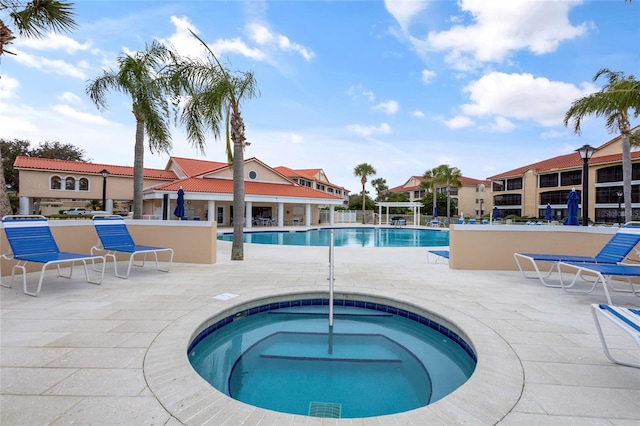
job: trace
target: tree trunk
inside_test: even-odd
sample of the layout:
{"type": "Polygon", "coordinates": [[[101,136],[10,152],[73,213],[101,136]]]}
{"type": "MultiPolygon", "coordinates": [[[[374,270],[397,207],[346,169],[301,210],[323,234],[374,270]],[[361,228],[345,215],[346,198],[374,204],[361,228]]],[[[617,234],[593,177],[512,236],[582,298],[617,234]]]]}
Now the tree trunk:
{"type": "Polygon", "coordinates": [[[362,183],[362,224],[365,224],[365,210],[366,192],[365,187],[366,179],[363,177],[361,181],[362,183]]]}
{"type": "Polygon", "coordinates": [[[244,149],[245,143],[244,124],[240,112],[233,112],[231,119],[231,139],[234,147],[233,168],[233,236],[231,255],[231,260],[243,260],[244,256],[243,249],[243,236],[245,213],[245,198],[244,175],[244,149]]]}
{"type": "Polygon", "coordinates": [[[7,215],[11,215],[13,213],[8,196],[7,192],[6,183],[4,176],[4,169],[2,161],[2,156],[0,152],[0,217],[3,217],[7,215]]]}
{"type": "Polygon", "coordinates": [[[133,180],[133,219],[142,219],[143,203],[144,171],[144,120],[140,119],[134,111],[136,118],[136,129],[134,155],[133,180]]]}
{"type": "Polygon", "coordinates": [[[631,194],[632,166],[631,162],[630,145],[629,128],[625,129],[621,129],[622,137],[622,159],[623,181],[624,214],[625,222],[628,222],[632,220],[632,208],[631,201],[632,203],[631,194]]]}

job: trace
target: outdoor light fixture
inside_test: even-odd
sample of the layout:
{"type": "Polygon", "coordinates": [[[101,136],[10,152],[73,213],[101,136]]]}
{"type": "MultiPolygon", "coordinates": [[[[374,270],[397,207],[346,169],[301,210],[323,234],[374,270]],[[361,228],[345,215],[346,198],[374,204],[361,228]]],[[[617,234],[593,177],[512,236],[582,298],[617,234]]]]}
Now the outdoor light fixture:
{"type": "Polygon", "coordinates": [[[592,156],[596,149],[588,144],[586,144],[580,148],[576,150],[579,154],[583,161],[582,182],[582,226],[588,226],[588,164],[589,160],[592,156]]]}
{"type": "Polygon", "coordinates": [[[103,178],[103,182],[102,201],[102,210],[106,212],[106,183],[107,177],[110,173],[105,169],[104,169],[100,172],[103,178]]]}

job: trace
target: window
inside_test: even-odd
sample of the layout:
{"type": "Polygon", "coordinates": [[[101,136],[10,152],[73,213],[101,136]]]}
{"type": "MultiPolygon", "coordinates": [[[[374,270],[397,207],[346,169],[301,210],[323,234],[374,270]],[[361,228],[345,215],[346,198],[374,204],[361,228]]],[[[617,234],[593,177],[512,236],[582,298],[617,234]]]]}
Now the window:
{"type": "Polygon", "coordinates": [[[317,189],[321,191],[325,191],[325,185],[319,184],[317,184],[317,189]]]}
{"type": "Polygon", "coordinates": [[[499,206],[508,206],[521,205],[521,194],[511,194],[507,195],[499,195],[494,197],[494,205],[499,206]]]}
{"type": "Polygon", "coordinates": [[[539,188],[557,187],[558,185],[558,175],[557,173],[553,173],[551,174],[547,174],[539,175],[539,188]]]}
{"type": "Polygon", "coordinates": [[[256,171],[255,170],[251,170],[250,172],[249,170],[248,176],[251,180],[255,180],[257,177],[258,176],[256,171]]]}
{"type": "Polygon", "coordinates": [[[87,178],[82,178],[80,179],[79,180],[79,188],[77,188],[81,191],[88,191],[89,189],[89,182],[87,178]]]}
{"type": "Polygon", "coordinates": [[[332,194],[334,193],[334,189],[330,187],[328,187],[327,190],[328,193],[332,194]]]}
{"type": "MultiPolygon", "coordinates": [[[[557,191],[551,191],[545,192],[540,194],[540,204],[567,204],[567,198],[571,190],[559,190],[557,191]]],[[[581,191],[577,190],[578,194],[581,195],[581,191]]]]}
{"type": "Polygon", "coordinates": [[[507,190],[518,190],[522,189],[523,185],[523,179],[521,178],[515,178],[513,179],[508,179],[507,182],[507,190]]]}
{"type": "Polygon", "coordinates": [[[575,171],[561,172],[561,185],[563,186],[582,185],[582,170],[573,170],[575,171]]]}
{"type": "Polygon", "coordinates": [[[505,190],[504,185],[504,181],[500,180],[496,180],[498,181],[492,181],[492,191],[497,192],[503,191],[505,190]]]}
{"type": "Polygon", "coordinates": [[[458,195],[458,188],[456,187],[451,187],[449,192],[451,196],[455,196],[458,195]]]}
{"type": "Polygon", "coordinates": [[[71,191],[75,190],[75,178],[71,177],[67,177],[65,180],[65,190],[71,191]]]}
{"type": "MultiPolygon", "coordinates": [[[[620,165],[602,168],[597,170],[596,175],[596,183],[615,182],[622,182],[623,180],[622,166],[620,165]]],[[[640,180],[640,163],[632,164],[632,180],[640,180]]]]}
{"type": "Polygon", "coordinates": [[[61,178],[58,176],[52,176],[50,179],[50,189],[55,190],[61,190],[61,178]]]}
{"type": "MultiPolygon", "coordinates": [[[[596,187],[596,203],[600,203],[605,204],[605,203],[618,204],[618,199],[617,192],[623,192],[623,188],[620,186],[616,187],[596,187]]],[[[636,203],[640,202],[640,185],[632,185],[631,191],[631,195],[632,203],[636,203]]],[[[623,204],[625,199],[621,196],[620,200],[623,204]]]]}

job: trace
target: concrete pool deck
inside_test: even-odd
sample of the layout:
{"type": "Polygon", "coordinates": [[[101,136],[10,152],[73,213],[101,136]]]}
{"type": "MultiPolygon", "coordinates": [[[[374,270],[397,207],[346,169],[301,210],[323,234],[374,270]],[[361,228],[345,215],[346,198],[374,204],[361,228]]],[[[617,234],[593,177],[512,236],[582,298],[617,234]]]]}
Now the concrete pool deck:
{"type": "MultiPolygon", "coordinates": [[[[546,288],[514,271],[453,270],[443,264],[427,263],[426,248],[336,248],[336,293],[369,294],[444,315],[468,334],[480,358],[477,371],[468,383],[448,397],[425,408],[396,415],[362,419],[322,419],[289,415],[253,408],[215,393],[186,366],[186,342],[203,320],[256,299],[327,291],[327,248],[245,244],[245,261],[229,261],[231,243],[220,242],[216,265],[176,263],[169,274],[135,268],[128,280],[115,278],[110,264],[101,287],[85,283],[79,270],[71,281],[49,275],[38,298],[23,295],[21,287],[0,288],[0,425],[69,424],[130,425],[150,424],[273,425],[325,424],[382,425],[433,424],[567,424],[636,425],[640,419],[640,370],[611,363],[602,352],[588,304],[606,301],[601,287],[589,295],[569,295],[558,289],[546,288]],[[239,295],[227,301],[213,298],[224,293],[239,295]]],[[[634,357],[637,352],[632,341],[609,327],[614,346],[634,357]]],[[[630,294],[612,293],[613,304],[640,307],[640,299],[630,294]]]]}

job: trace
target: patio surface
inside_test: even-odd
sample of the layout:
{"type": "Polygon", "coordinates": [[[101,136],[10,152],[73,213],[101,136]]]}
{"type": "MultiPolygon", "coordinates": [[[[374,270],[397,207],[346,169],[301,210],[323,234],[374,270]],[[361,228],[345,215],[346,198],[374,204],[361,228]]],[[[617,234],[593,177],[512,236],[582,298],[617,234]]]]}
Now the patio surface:
{"type": "MultiPolygon", "coordinates": [[[[461,271],[427,261],[426,248],[336,248],[336,292],[375,296],[433,312],[465,331],[478,355],[478,367],[469,382],[447,397],[427,407],[396,415],[361,419],[323,419],[290,415],[251,407],[227,398],[210,388],[189,368],[185,350],[192,333],[205,319],[256,299],[327,291],[328,257],[327,248],[273,246],[245,244],[245,261],[230,262],[231,243],[219,242],[217,265],[174,264],[169,274],[155,271],[151,266],[134,269],[128,281],[113,277],[113,265],[108,265],[102,286],[87,284],[79,270],[71,281],[49,275],[38,298],[23,295],[21,286],[0,289],[0,425],[80,425],[202,425],[352,425],[467,424],[536,425],[638,425],[640,420],[640,370],[613,364],[604,356],[588,304],[606,302],[602,288],[589,295],[569,295],[559,289],[545,288],[536,280],[526,280],[516,271],[461,271]],[[226,293],[237,294],[236,298],[221,301],[213,297],[226,293]]],[[[614,347],[630,356],[638,355],[632,340],[608,326],[614,347]]],[[[613,304],[640,307],[640,297],[613,292],[613,304]]],[[[32,273],[29,278],[32,285],[38,277],[32,273]]]]}

